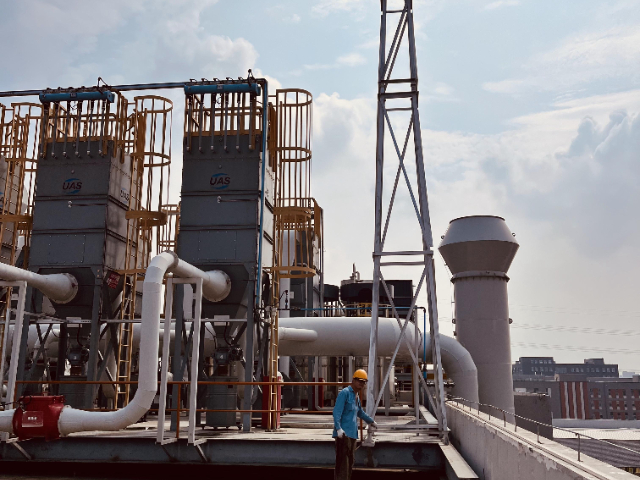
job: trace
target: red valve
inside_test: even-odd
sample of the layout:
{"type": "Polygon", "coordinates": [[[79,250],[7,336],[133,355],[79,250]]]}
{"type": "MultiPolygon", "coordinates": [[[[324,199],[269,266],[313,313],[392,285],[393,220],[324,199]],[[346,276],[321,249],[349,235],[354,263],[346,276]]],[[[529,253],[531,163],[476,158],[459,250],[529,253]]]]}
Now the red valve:
{"type": "Polygon", "coordinates": [[[19,406],[14,414],[12,424],[14,433],[22,440],[34,438],[45,438],[47,441],[59,439],[58,420],[64,406],[64,396],[24,396],[19,399],[19,406]]]}

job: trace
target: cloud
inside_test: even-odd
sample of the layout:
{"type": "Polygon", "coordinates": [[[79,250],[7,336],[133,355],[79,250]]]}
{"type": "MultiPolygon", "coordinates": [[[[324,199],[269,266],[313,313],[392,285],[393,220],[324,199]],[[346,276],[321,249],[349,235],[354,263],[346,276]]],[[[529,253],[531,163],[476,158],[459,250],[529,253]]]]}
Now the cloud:
{"type": "Polygon", "coordinates": [[[374,3],[370,0],[322,0],[312,7],[312,12],[318,16],[324,17],[337,12],[347,12],[360,11],[365,8],[366,4],[374,3]]]}
{"type": "Polygon", "coordinates": [[[355,53],[346,54],[338,57],[334,63],[326,64],[305,64],[304,67],[307,70],[327,70],[339,68],[344,67],[354,67],[363,65],[367,63],[367,59],[359,53],[355,52],[355,53]]]}
{"type": "MultiPolygon", "coordinates": [[[[640,110],[640,90],[558,103],[551,110],[513,119],[508,130],[491,135],[423,129],[424,156],[434,238],[442,235],[450,219],[465,215],[494,214],[505,216],[512,227],[527,244],[521,255],[523,264],[544,257],[550,262],[570,257],[577,262],[612,262],[611,269],[625,250],[634,248],[640,241],[640,224],[635,220],[640,199],[640,110]],[[619,111],[624,104],[634,113],[619,111]]],[[[325,210],[325,241],[328,283],[348,277],[347,267],[355,261],[364,278],[370,276],[373,227],[373,200],[375,176],[375,102],[374,98],[347,100],[336,94],[317,96],[314,109],[314,164],[313,193],[325,210]],[[353,244],[352,238],[361,238],[363,243],[353,244]]],[[[396,232],[405,233],[414,220],[413,208],[406,198],[397,204],[388,248],[397,248],[404,240],[396,232]]],[[[394,152],[389,148],[386,156],[389,168],[395,161],[394,152]]],[[[395,171],[386,172],[386,186],[390,189],[395,171]]],[[[449,280],[444,273],[438,280],[445,290],[449,280]]]]}
{"type": "Polygon", "coordinates": [[[512,6],[516,6],[520,5],[520,1],[518,0],[498,0],[485,5],[484,9],[487,10],[493,10],[504,7],[512,6]]]}
{"type": "Polygon", "coordinates": [[[283,22],[288,23],[298,23],[301,21],[301,17],[297,14],[295,13],[288,16],[283,17],[282,20],[283,22]]]}
{"type": "Polygon", "coordinates": [[[349,66],[350,67],[359,66],[367,63],[366,58],[362,55],[358,53],[353,53],[344,55],[337,58],[337,63],[341,65],[349,66]]]}
{"type": "Polygon", "coordinates": [[[483,88],[490,92],[516,95],[534,91],[560,91],[590,84],[605,79],[617,81],[623,79],[637,81],[640,77],[640,72],[636,67],[640,62],[640,29],[635,26],[617,27],[601,31],[572,36],[564,40],[558,47],[536,55],[527,60],[521,68],[523,75],[519,77],[484,83],[483,88]]]}
{"type": "Polygon", "coordinates": [[[215,5],[218,0],[183,0],[179,2],[142,0],[114,0],[107,11],[89,2],[74,0],[63,2],[52,0],[26,0],[12,5],[5,11],[7,18],[12,18],[7,27],[0,30],[0,43],[14,45],[13,49],[8,49],[3,61],[22,65],[20,69],[5,69],[0,75],[3,85],[61,86],[94,84],[99,74],[112,83],[112,78],[121,78],[126,81],[173,80],[195,77],[245,76],[248,68],[254,67],[259,55],[251,43],[242,37],[234,38],[210,33],[201,23],[202,15],[215,5]],[[37,62],[24,62],[23,58],[31,58],[34,52],[41,52],[43,45],[56,45],[44,55],[39,55],[37,62]],[[100,21],[95,21],[98,10],[100,21]]]}

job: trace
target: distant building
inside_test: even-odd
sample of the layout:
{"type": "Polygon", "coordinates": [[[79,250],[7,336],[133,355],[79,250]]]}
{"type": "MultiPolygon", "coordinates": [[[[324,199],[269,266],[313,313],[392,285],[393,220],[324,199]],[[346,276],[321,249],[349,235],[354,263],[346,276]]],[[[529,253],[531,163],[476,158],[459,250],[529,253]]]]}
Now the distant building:
{"type": "Polygon", "coordinates": [[[606,380],[592,381],[588,382],[589,393],[589,397],[591,401],[592,418],[597,419],[602,418],[624,420],[640,420],[640,376],[636,375],[631,379],[626,378],[606,380]]]}
{"type": "Polygon", "coordinates": [[[583,375],[585,378],[590,377],[608,377],[619,378],[618,364],[606,364],[602,358],[586,359],[580,364],[574,363],[568,364],[560,363],[556,363],[553,357],[521,357],[512,365],[512,372],[514,376],[550,376],[557,374],[570,374],[583,375]]]}
{"type": "Polygon", "coordinates": [[[553,357],[520,357],[518,362],[517,360],[512,368],[513,374],[520,375],[540,375],[544,376],[549,375],[553,376],[555,373],[555,362],[553,357]]]}
{"type": "Polygon", "coordinates": [[[543,393],[549,395],[553,418],[584,419],[640,420],[640,375],[635,375],[631,378],[617,378],[618,366],[604,363],[604,359],[588,359],[582,364],[556,364],[551,357],[526,357],[519,360],[514,366],[514,391],[524,393],[543,393]],[[547,371],[538,372],[532,368],[548,368],[550,365],[555,367],[555,375],[544,375],[547,371]]]}

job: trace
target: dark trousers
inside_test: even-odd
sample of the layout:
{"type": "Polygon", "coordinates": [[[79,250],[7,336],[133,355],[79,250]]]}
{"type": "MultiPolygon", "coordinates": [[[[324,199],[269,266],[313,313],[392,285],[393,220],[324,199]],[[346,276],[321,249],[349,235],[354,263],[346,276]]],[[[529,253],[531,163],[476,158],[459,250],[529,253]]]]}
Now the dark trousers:
{"type": "Polygon", "coordinates": [[[334,480],[350,480],[354,463],[354,455],[355,453],[357,440],[348,437],[345,435],[341,438],[335,438],[336,460],[334,475],[334,480]]]}

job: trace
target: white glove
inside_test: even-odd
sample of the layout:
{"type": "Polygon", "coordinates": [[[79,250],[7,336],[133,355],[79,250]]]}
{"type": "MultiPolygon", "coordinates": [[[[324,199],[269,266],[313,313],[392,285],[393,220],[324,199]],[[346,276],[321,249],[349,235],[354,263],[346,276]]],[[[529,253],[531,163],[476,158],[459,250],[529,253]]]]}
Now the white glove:
{"type": "Polygon", "coordinates": [[[344,430],[342,429],[338,429],[337,432],[337,437],[342,439],[345,434],[344,430]]]}
{"type": "Polygon", "coordinates": [[[369,428],[373,430],[377,430],[378,429],[378,425],[375,421],[373,422],[369,425],[369,428]]]}

